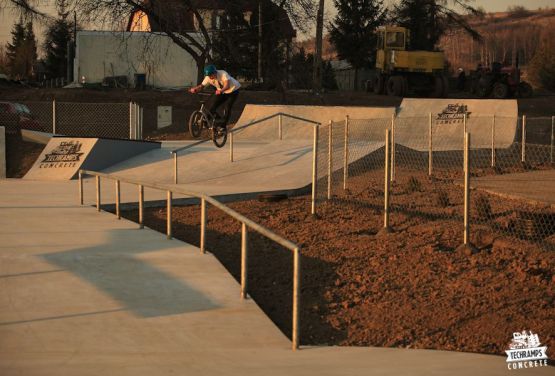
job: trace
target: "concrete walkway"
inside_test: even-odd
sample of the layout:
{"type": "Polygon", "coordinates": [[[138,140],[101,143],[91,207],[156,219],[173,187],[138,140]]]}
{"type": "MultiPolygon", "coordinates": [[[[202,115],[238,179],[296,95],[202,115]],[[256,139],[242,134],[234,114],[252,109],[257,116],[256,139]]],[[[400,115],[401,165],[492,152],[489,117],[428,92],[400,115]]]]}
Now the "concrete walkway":
{"type": "MultiPolygon", "coordinates": [[[[0,180],[0,375],[56,375],[133,375],[365,375],[505,375],[509,372],[503,357],[435,351],[365,348],[305,348],[297,352],[290,351],[290,342],[251,300],[239,300],[239,285],[213,256],[200,254],[198,249],[148,229],[138,230],[136,224],[125,220],[119,221],[109,213],[97,213],[94,208],[76,206],[76,182],[59,182],[55,185],[17,180],[0,180]]],[[[552,367],[518,371],[519,375],[552,375],[552,367]]]]}

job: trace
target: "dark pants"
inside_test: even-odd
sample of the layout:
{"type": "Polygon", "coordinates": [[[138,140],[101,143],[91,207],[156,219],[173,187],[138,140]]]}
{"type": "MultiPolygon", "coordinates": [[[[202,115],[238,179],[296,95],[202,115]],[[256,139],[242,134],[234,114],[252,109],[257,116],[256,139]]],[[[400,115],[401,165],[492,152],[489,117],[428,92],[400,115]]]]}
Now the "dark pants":
{"type": "Polygon", "coordinates": [[[211,103],[210,102],[208,106],[208,110],[213,114],[217,116],[217,111],[219,107],[223,106],[224,110],[223,116],[221,116],[218,122],[217,122],[219,126],[224,127],[226,126],[229,120],[231,113],[231,109],[238,96],[239,92],[238,90],[234,92],[229,94],[222,94],[213,96],[211,103]]]}

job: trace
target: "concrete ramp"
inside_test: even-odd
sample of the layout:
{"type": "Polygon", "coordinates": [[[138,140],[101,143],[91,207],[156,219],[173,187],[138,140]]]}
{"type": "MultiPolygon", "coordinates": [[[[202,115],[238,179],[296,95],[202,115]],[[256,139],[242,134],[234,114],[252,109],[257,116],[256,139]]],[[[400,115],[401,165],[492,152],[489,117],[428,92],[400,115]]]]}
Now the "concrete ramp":
{"type": "Polygon", "coordinates": [[[59,137],[52,137],[33,166],[23,179],[32,180],[68,180],[75,177],[80,169],[101,170],[130,158],[149,151],[160,148],[160,142],[151,142],[128,140],[93,138],[59,137]]]}
{"type": "Polygon", "coordinates": [[[416,150],[423,151],[427,150],[430,119],[430,113],[432,118],[434,146],[434,150],[462,150],[464,143],[464,114],[467,118],[467,129],[471,134],[471,140],[472,148],[490,148],[492,140],[492,131],[494,127],[495,148],[508,148],[513,144],[517,130],[518,120],[518,108],[516,100],[486,100],[464,99],[404,99],[397,114],[395,142],[416,150]]]}

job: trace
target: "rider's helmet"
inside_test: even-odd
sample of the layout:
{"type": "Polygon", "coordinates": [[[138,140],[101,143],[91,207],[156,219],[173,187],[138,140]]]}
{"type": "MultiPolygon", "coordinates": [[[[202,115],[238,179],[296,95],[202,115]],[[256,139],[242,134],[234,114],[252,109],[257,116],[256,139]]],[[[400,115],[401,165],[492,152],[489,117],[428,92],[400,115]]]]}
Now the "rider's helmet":
{"type": "Polygon", "coordinates": [[[212,65],[207,65],[204,69],[204,74],[205,76],[209,76],[215,73],[217,73],[217,69],[216,66],[211,64],[212,65]]]}

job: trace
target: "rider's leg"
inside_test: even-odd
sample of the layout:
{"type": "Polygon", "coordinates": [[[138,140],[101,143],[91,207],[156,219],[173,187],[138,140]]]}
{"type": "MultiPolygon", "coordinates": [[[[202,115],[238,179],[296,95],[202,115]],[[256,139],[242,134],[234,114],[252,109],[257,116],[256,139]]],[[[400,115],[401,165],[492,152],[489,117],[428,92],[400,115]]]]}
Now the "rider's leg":
{"type": "Polygon", "coordinates": [[[223,95],[216,95],[212,97],[210,103],[207,104],[207,110],[216,117],[218,108],[226,101],[225,95],[221,94],[223,95]]]}
{"type": "Polygon", "coordinates": [[[229,94],[225,94],[226,98],[225,104],[224,105],[224,109],[223,126],[225,127],[227,124],[229,120],[231,114],[231,110],[238,96],[239,91],[235,91],[235,92],[229,94]]]}

